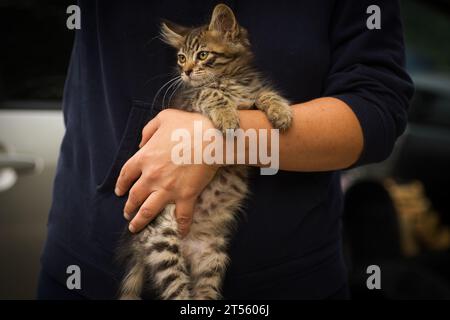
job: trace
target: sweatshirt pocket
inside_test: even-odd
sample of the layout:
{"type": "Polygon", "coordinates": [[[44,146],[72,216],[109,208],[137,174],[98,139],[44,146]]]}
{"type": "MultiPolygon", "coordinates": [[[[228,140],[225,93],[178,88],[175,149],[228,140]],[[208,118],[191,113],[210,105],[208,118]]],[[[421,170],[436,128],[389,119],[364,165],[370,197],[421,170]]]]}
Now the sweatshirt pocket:
{"type": "Polygon", "coordinates": [[[151,109],[148,103],[133,101],[132,105],[122,137],[118,148],[106,174],[99,184],[96,187],[96,191],[90,203],[90,213],[93,218],[91,233],[91,239],[103,249],[111,253],[115,252],[118,242],[127,222],[123,216],[123,210],[127,197],[117,197],[114,193],[114,188],[122,167],[138,150],[138,146],[141,138],[141,132],[146,123],[158,112],[151,109]]]}
{"type": "Polygon", "coordinates": [[[154,111],[150,109],[150,104],[148,103],[133,100],[132,105],[123,134],[116,153],[110,166],[106,174],[101,183],[97,185],[97,192],[113,192],[116,181],[122,167],[131,156],[138,150],[138,146],[141,138],[141,133],[144,126],[152,117],[154,111]]]}

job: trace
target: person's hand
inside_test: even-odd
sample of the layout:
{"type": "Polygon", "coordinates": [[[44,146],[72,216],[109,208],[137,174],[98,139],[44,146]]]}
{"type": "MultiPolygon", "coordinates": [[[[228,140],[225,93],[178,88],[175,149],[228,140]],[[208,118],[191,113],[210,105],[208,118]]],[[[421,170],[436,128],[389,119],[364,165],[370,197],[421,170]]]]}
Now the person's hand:
{"type": "Polygon", "coordinates": [[[124,196],[129,189],[128,198],[124,210],[124,215],[127,220],[132,219],[129,225],[129,230],[134,233],[141,230],[160,213],[165,206],[170,203],[176,203],[176,217],[180,232],[182,236],[186,235],[192,222],[193,211],[197,197],[213,178],[217,170],[217,166],[202,164],[190,164],[176,165],[171,158],[172,148],[180,142],[170,140],[174,130],[182,128],[186,129],[191,133],[190,137],[194,138],[194,121],[202,121],[203,131],[213,127],[211,121],[202,115],[173,109],[167,109],[162,111],[146,125],[143,131],[139,151],[125,163],[117,180],[115,192],[117,196],[124,196]]]}

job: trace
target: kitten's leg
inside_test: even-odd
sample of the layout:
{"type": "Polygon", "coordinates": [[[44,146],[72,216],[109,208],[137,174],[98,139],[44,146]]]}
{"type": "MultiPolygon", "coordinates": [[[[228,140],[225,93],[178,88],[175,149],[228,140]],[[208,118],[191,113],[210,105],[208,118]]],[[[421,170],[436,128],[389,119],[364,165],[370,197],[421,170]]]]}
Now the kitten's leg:
{"type": "Polygon", "coordinates": [[[208,116],[211,120],[216,128],[226,132],[226,129],[235,129],[239,127],[239,117],[236,105],[225,95],[221,91],[216,89],[212,89],[208,88],[201,91],[196,102],[195,109],[200,111],[204,114],[208,116]]]}
{"type": "Polygon", "coordinates": [[[132,264],[130,268],[122,282],[120,292],[120,300],[140,300],[143,286],[144,282],[145,267],[142,261],[137,261],[133,258],[132,264]]]}
{"type": "Polygon", "coordinates": [[[255,102],[255,106],[260,110],[266,113],[267,116],[274,128],[279,129],[283,131],[288,129],[290,127],[292,120],[292,110],[287,100],[283,98],[275,92],[270,90],[260,92],[257,97],[255,102]]]}
{"type": "Polygon", "coordinates": [[[192,281],[192,295],[193,299],[212,300],[221,298],[221,287],[229,259],[227,251],[227,239],[232,230],[235,219],[243,200],[248,193],[247,178],[247,167],[242,166],[220,168],[214,179],[201,195],[195,210],[194,222],[190,232],[184,243],[189,258],[192,281]]]}
{"type": "Polygon", "coordinates": [[[220,291],[228,261],[228,256],[226,250],[226,243],[224,239],[211,236],[211,242],[198,240],[203,243],[195,245],[203,248],[193,253],[191,261],[191,271],[193,282],[192,295],[193,299],[200,300],[216,300],[221,299],[221,295],[220,291]]]}
{"type": "Polygon", "coordinates": [[[152,225],[154,231],[146,243],[146,254],[144,261],[152,281],[160,293],[160,297],[165,300],[179,300],[190,299],[190,290],[189,292],[190,278],[188,275],[185,260],[180,251],[180,238],[177,229],[177,225],[174,212],[176,206],[172,205],[168,205],[160,215],[156,218],[154,226],[152,225]]]}

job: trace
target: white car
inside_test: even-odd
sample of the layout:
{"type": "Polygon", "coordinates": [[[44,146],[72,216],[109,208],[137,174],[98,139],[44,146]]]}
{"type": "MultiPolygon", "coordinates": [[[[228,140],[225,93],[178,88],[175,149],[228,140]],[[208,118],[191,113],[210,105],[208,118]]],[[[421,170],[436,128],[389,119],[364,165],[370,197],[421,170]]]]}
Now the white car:
{"type": "Polygon", "coordinates": [[[44,103],[43,102],[26,102],[4,103],[0,110],[0,259],[1,263],[0,282],[0,299],[31,299],[35,297],[36,288],[39,269],[39,256],[46,236],[46,223],[51,201],[52,186],[56,167],[56,163],[60,145],[64,132],[63,118],[61,110],[42,110],[54,108],[55,102],[44,103]],[[36,104],[40,105],[42,109],[36,109],[36,104]]]}

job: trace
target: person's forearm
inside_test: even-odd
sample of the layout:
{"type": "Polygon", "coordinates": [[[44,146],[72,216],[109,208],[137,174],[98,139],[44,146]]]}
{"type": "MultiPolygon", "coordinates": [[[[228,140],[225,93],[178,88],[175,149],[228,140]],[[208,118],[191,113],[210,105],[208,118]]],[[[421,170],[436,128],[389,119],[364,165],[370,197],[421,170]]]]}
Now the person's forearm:
{"type": "MultiPolygon", "coordinates": [[[[287,132],[279,134],[279,151],[280,169],[291,171],[325,171],[346,168],[356,162],[363,148],[363,135],[359,122],[350,107],[340,100],[333,98],[320,98],[301,104],[293,105],[293,120],[291,128],[287,132]]],[[[263,112],[256,110],[241,110],[240,115],[240,127],[245,130],[252,128],[257,129],[272,129],[270,123],[263,112]]]]}

